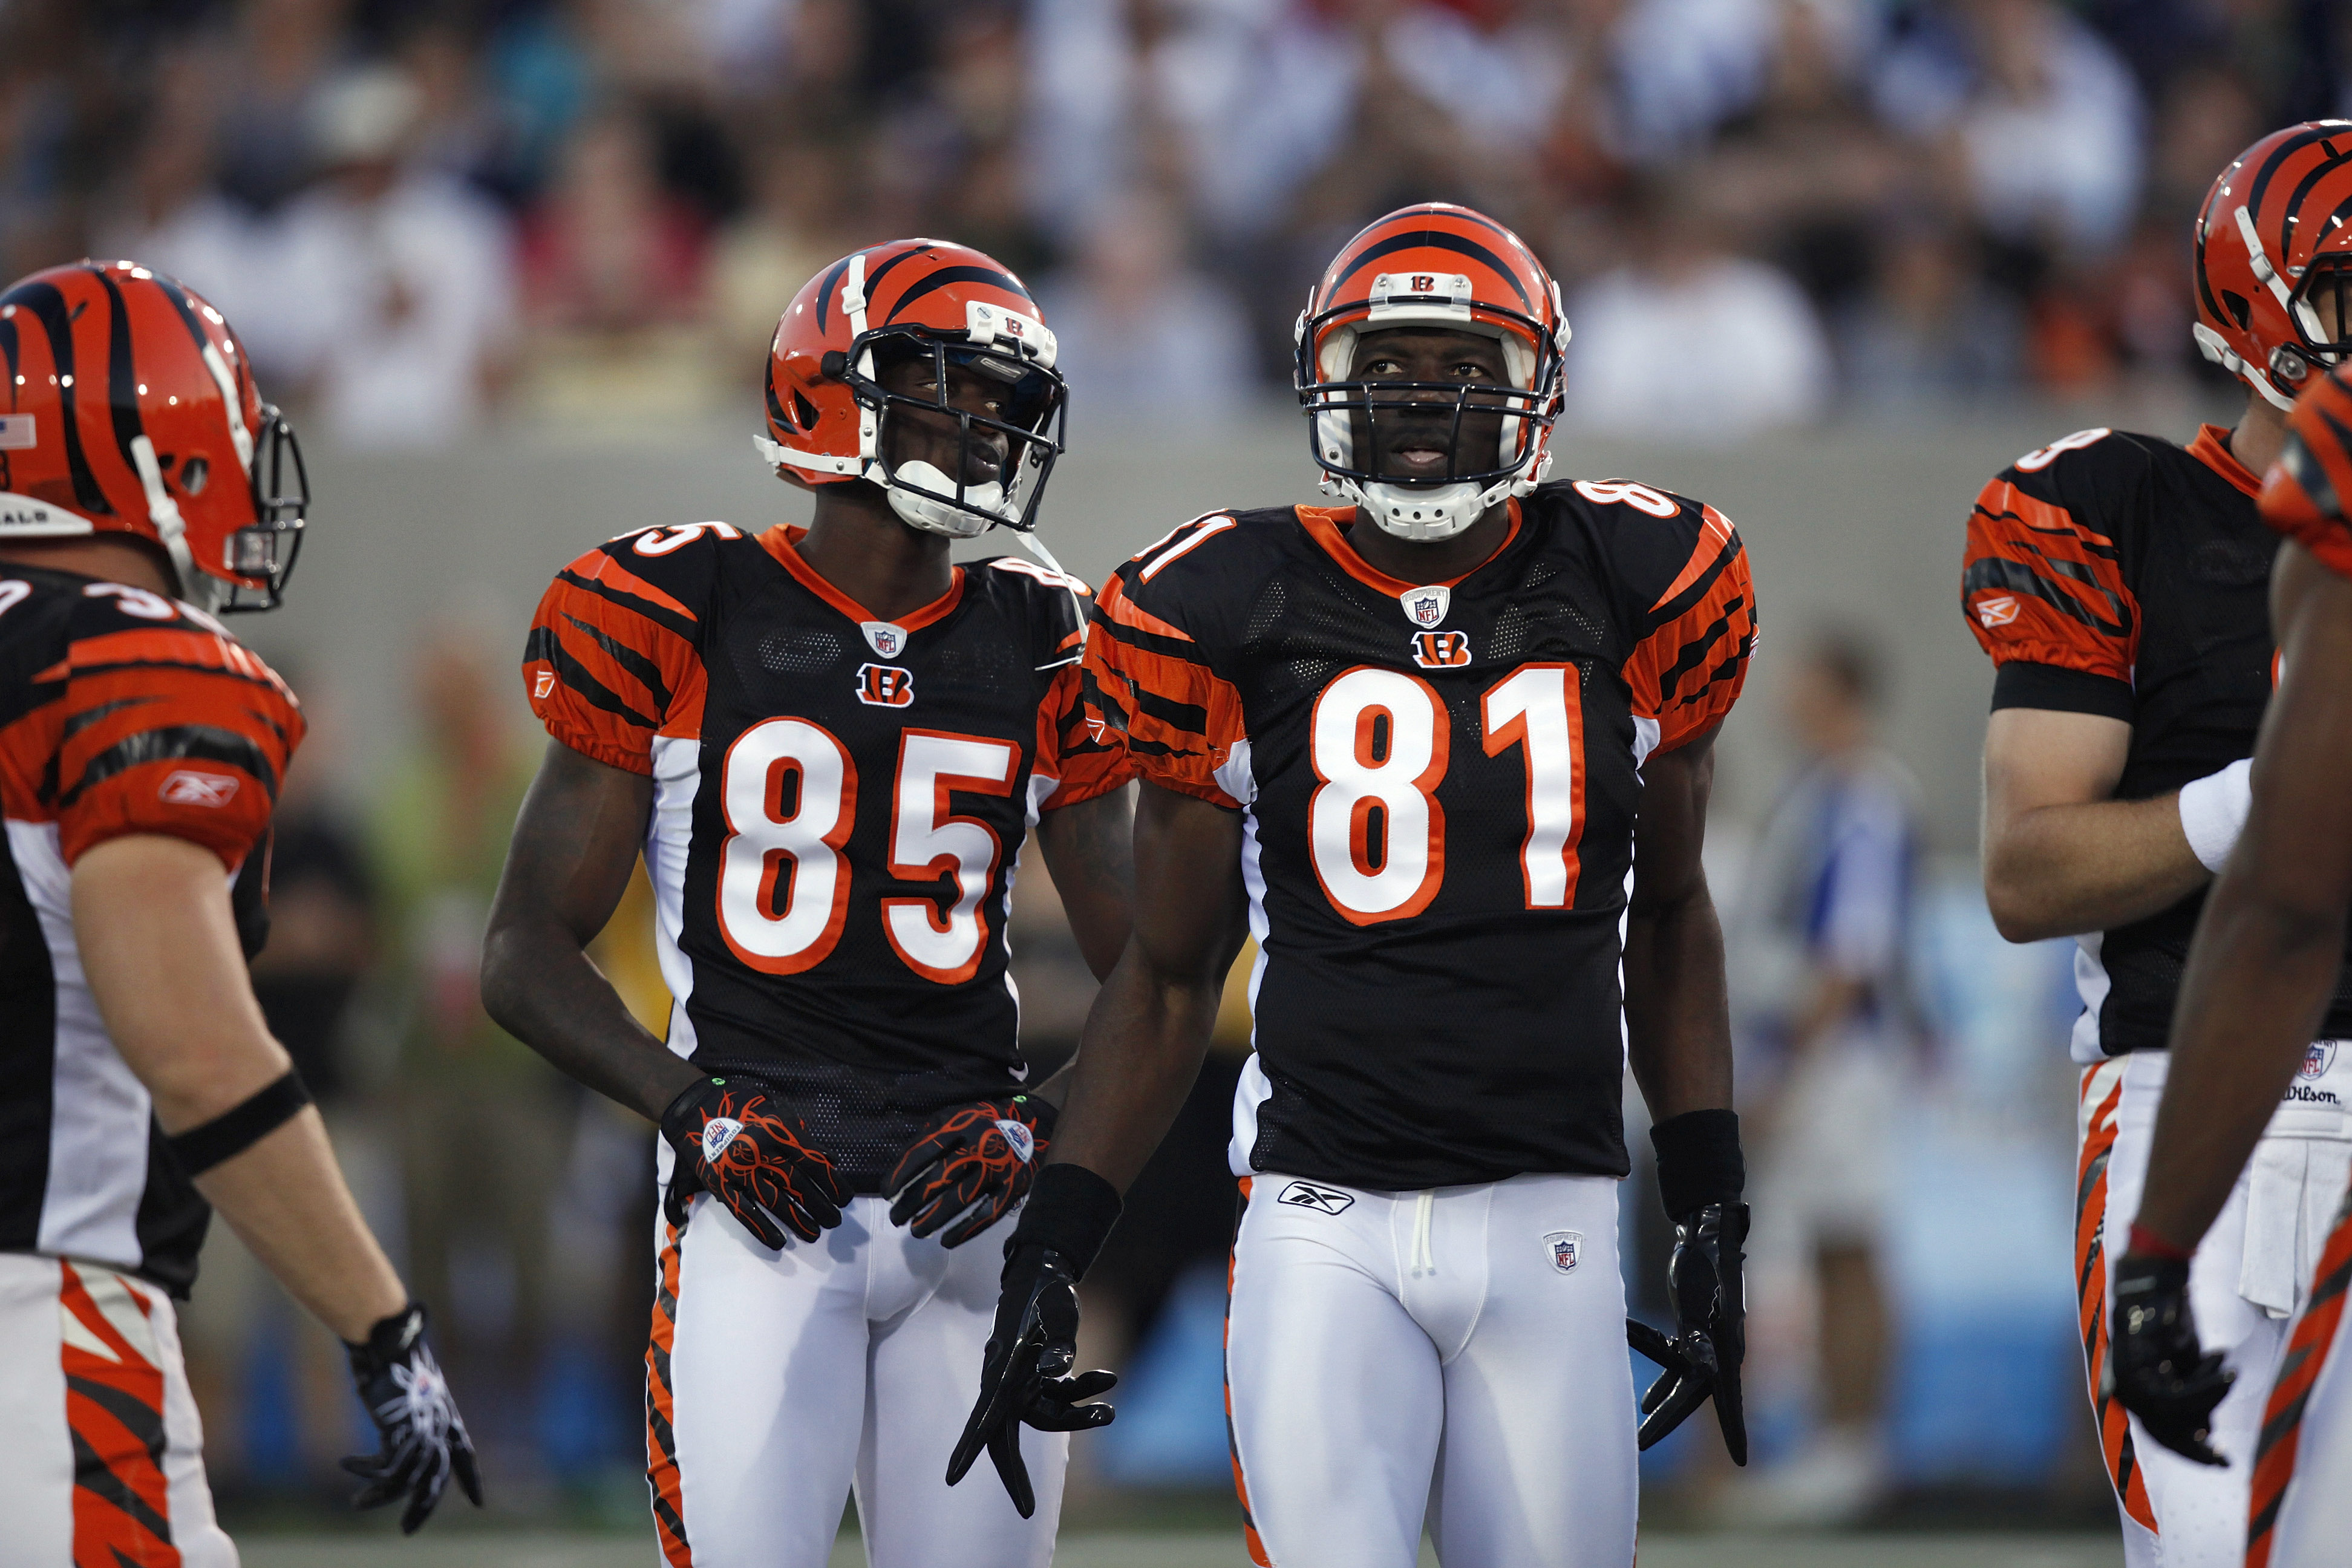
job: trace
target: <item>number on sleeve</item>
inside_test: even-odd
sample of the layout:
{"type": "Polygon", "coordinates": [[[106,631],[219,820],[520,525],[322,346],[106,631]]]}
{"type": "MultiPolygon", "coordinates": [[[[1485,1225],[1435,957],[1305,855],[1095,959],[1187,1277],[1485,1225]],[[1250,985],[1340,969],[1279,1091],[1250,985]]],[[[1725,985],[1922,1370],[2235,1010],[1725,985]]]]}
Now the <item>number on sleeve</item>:
{"type": "Polygon", "coordinates": [[[954,877],[958,894],[942,920],[936,896],[881,900],[885,931],[893,948],[912,971],[940,984],[960,984],[976,973],[989,934],[981,905],[992,884],[1003,845],[985,823],[950,814],[950,793],[958,790],[1003,796],[1010,793],[1019,763],[1019,749],[1009,742],[911,729],[903,732],[892,816],[890,876],[901,881],[935,882],[942,876],[954,877]]]}
{"type": "Polygon", "coordinates": [[[2020,458],[2013,466],[2020,472],[2036,472],[2049,466],[2059,456],[2068,451],[2083,449],[2112,434],[2110,427],[2096,427],[2072,434],[2020,458]]]}
{"type": "Polygon", "coordinates": [[[1308,804],[1312,860],[1327,895],[1341,916],[1360,926],[1421,913],[1434,897],[1444,879],[1444,815],[1433,793],[1448,767],[1448,718],[1433,689],[1417,678],[1374,667],[1358,667],[1330,682],[1318,698],[1311,721],[1311,759],[1320,784],[1308,804]]]}
{"type": "Polygon", "coordinates": [[[1492,756],[1516,745],[1524,748],[1527,770],[1528,831],[1522,851],[1522,868],[1528,909],[1560,909],[1573,906],[1580,873],[1579,843],[1583,824],[1584,761],[1581,705],[1577,666],[1567,664],[1528,664],[1521,667],[1484,694],[1485,750],[1492,756]]]}
{"type": "Polygon", "coordinates": [[[841,852],[854,824],[856,775],[849,752],[828,731],[802,719],[771,719],[745,731],[730,749],[722,769],[721,803],[729,835],[722,847],[717,896],[719,929],[733,954],[751,968],[771,974],[800,973],[824,961],[839,940],[846,912],[850,880],[841,852]]]}
{"type": "Polygon", "coordinates": [[[1577,480],[1571,488],[1595,504],[1625,504],[1656,518],[1668,519],[1676,516],[1679,509],[1674,499],[1650,487],[1630,480],[1577,480]]]}
{"type": "Polygon", "coordinates": [[[657,527],[646,530],[635,535],[635,552],[642,556],[656,557],[673,552],[709,532],[715,533],[720,540],[733,540],[741,538],[740,531],[724,522],[709,521],[683,525],[669,529],[657,527]]]}

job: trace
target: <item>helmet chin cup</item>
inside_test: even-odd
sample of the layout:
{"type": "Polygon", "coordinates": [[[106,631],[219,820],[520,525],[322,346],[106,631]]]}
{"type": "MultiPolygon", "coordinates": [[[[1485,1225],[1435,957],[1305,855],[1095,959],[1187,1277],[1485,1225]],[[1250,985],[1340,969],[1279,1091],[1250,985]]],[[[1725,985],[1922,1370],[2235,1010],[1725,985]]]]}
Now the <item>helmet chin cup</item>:
{"type": "Polygon", "coordinates": [[[1482,490],[1476,484],[1463,482],[1421,487],[1348,480],[1341,485],[1382,531],[1412,542],[1434,542],[1455,537],[1473,524],[1511,488],[1506,485],[1482,490]]]}
{"type": "MultiPolygon", "coordinates": [[[[902,463],[885,479],[878,462],[871,466],[870,475],[882,482],[892,510],[908,525],[921,531],[960,540],[978,537],[993,525],[990,520],[951,503],[957,487],[951,479],[931,463],[917,460],[902,463]]],[[[999,482],[965,486],[962,494],[967,504],[1000,515],[1004,508],[1003,488],[999,482]]]]}

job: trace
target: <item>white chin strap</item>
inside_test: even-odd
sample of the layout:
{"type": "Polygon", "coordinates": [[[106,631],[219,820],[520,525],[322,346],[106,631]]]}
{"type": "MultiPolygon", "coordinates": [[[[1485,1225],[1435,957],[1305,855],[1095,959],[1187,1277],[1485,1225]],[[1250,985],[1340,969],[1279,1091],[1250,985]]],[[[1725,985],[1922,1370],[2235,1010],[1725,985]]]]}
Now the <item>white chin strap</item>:
{"type": "Polygon", "coordinates": [[[1507,481],[1482,490],[1474,484],[1460,482],[1431,487],[1411,487],[1388,483],[1326,480],[1325,488],[1353,500],[1384,532],[1415,543],[1439,542],[1459,535],[1517,487],[1507,481]]]}

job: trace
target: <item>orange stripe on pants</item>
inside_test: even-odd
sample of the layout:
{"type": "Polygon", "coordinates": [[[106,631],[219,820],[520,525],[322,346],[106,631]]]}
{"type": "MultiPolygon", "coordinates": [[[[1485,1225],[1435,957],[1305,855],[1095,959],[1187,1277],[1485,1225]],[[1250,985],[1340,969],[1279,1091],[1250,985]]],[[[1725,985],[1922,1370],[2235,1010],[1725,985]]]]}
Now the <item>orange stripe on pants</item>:
{"type": "Polygon", "coordinates": [[[2311,1299],[2293,1333],[2264,1413],[2252,1479],[2246,1568],[2267,1568],[2278,1516],[2294,1471],[2303,1415],[2337,1334],[2345,1307],[2347,1284],[2352,1284],[2352,1194],[2347,1194],[2317,1266],[2311,1299]]]}
{"type": "Polygon", "coordinates": [[[2074,1256],[2081,1334],[2090,1394],[2107,1474],[2127,1516],[2153,1532],[2158,1528],[2137,1458],[2126,1410],[2102,1389],[2109,1347],[2106,1271],[2104,1259],[2104,1226],[2107,1200],[2107,1162],[2117,1135],[2116,1113],[2121,1093],[2120,1062],[2095,1064],[2083,1069],[2081,1090],[2085,1119],[2078,1158],[2075,1252],[2074,1256]],[[2102,1071],[2105,1071],[2113,1085],[2092,1104],[2102,1071]]]}
{"type": "MultiPolygon", "coordinates": [[[[1228,1361],[1223,1387],[1225,1415],[1235,1490],[1244,1515],[1244,1542],[1250,1560],[1260,1568],[1271,1568],[1270,1559],[1256,1530],[1238,1447],[1237,1434],[1234,1419],[1233,1400],[1228,1361]]],[[[1228,1310],[1225,1332],[1225,1347],[1230,1349],[1232,1287],[1235,1264],[1235,1254],[1229,1249],[1228,1278],[1228,1310]]],[[[1238,1181],[1242,1208],[1245,1211],[1252,1189],[1252,1179],[1244,1177],[1238,1181]]],[[[1236,1239],[1240,1222],[1237,1215],[1236,1239]]]]}
{"type": "MultiPolygon", "coordinates": [[[[172,1539],[167,1488],[162,1466],[165,1445],[163,1370],[128,1341],[99,1307],[71,1263],[61,1262],[60,1306],[78,1328],[107,1348],[110,1355],[76,1344],[69,1336],[60,1348],[67,1385],[67,1417],[75,1453],[75,1483],[72,1497],[74,1568],[179,1568],[182,1557],[172,1539]]],[[[149,1304],[134,1290],[126,1289],[127,1298],[145,1315],[149,1304]]]]}
{"type": "Polygon", "coordinates": [[[676,1452],[671,1356],[675,1342],[679,1268],[680,1229],[669,1225],[659,1261],[659,1276],[646,1359],[647,1471],[657,1531],[664,1554],[671,1568],[690,1568],[692,1557],[683,1519],[682,1482],[676,1452]]]}

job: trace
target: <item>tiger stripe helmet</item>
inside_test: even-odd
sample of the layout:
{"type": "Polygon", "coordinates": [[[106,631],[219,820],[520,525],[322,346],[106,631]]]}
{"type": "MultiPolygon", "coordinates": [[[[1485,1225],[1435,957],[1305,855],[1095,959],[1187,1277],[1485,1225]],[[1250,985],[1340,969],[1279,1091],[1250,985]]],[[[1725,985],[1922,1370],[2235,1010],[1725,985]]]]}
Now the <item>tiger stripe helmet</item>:
{"type": "Polygon", "coordinates": [[[183,596],[208,610],[268,609],[279,604],[304,529],[309,489],[298,442],[278,410],[261,402],[242,344],[221,313],[177,280],[129,261],[85,261],[33,273],[0,294],[0,355],[9,384],[0,424],[0,541],[128,534],[161,546],[176,572],[183,596]]]}
{"type": "Polygon", "coordinates": [[[2194,227],[2198,320],[2192,331],[2205,356],[2240,376],[2280,410],[2291,409],[2314,368],[2338,364],[2352,347],[2352,120],[2312,121],[2273,132],[2252,144],[2219,175],[2194,227]],[[2337,316],[2331,328],[2319,312],[2321,304],[2332,305],[2337,316]]]}
{"type": "Polygon", "coordinates": [[[1561,353],[1570,336],[1557,284],[1517,235],[1465,205],[1429,202],[1398,209],[1365,227],[1343,247],[1310,295],[1296,326],[1296,384],[1325,491],[1354,500],[1385,531],[1418,542],[1459,534],[1502,498],[1528,493],[1549,468],[1549,437],[1562,400],[1561,353]],[[1360,333],[1397,327],[1429,327],[1475,333],[1499,339],[1511,384],[1503,388],[1451,383],[1368,382],[1349,379],[1360,333]],[[1436,395],[1452,396],[1455,436],[1446,474],[1433,479],[1382,478],[1354,449],[1358,426],[1412,411],[1424,418],[1436,395]],[[1490,458],[1461,451],[1459,433],[1465,411],[1505,406],[1500,449],[1490,458]]]}
{"type": "Polygon", "coordinates": [[[866,479],[884,488],[897,514],[913,527],[957,538],[971,538],[999,523],[1027,533],[1060,445],[1067,387],[1055,367],[1057,342],[1017,276],[982,252],[953,243],[916,237],[871,247],[835,261],[803,286],[782,316],[773,339],[766,387],[767,431],[753,437],[758,451],[782,478],[807,488],[866,479]],[[885,427],[894,409],[922,407],[957,419],[967,446],[979,429],[1004,437],[1011,479],[966,485],[961,465],[953,478],[928,462],[888,463],[885,427]],[[953,363],[1006,384],[1007,417],[998,419],[954,409],[948,405],[945,371],[953,363]],[[930,354],[940,369],[936,401],[887,392],[877,378],[877,354],[930,354]]]}

